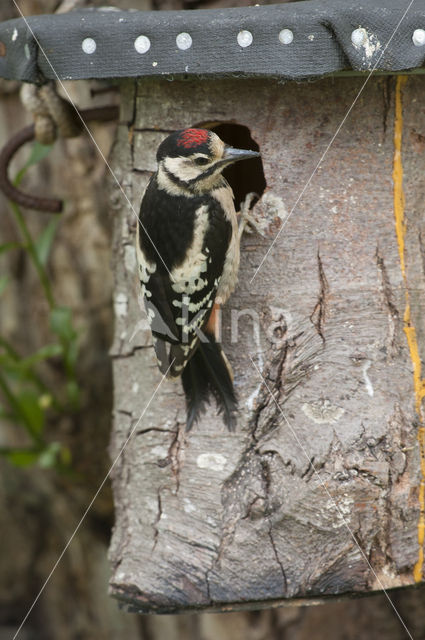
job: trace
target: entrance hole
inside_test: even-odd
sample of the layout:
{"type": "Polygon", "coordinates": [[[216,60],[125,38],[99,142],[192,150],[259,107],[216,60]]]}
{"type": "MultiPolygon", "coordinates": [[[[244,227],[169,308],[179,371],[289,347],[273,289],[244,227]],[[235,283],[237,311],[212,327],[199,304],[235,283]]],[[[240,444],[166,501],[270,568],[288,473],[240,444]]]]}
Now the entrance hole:
{"type": "MultiPolygon", "coordinates": [[[[236,210],[239,210],[241,204],[249,193],[254,192],[258,195],[258,199],[256,199],[252,202],[251,207],[260,199],[267,185],[264,174],[262,159],[259,157],[252,159],[238,162],[225,169],[223,173],[233,190],[235,198],[235,204],[236,210]]],[[[246,126],[230,123],[202,123],[200,126],[207,128],[213,131],[227,144],[235,148],[261,151],[258,143],[251,137],[250,130],[246,126]]]]}

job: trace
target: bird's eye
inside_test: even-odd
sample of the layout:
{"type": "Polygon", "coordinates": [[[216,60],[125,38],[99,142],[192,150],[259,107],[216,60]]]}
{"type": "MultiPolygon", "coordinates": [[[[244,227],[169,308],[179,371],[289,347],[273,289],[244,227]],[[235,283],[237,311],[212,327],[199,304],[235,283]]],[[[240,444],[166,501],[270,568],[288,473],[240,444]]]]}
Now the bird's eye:
{"type": "Polygon", "coordinates": [[[199,157],[194,160],[194,161],[196,165],[201,165],[199,166],[205,165],[209,163],[209,159],[205,157],[199,157]]]}

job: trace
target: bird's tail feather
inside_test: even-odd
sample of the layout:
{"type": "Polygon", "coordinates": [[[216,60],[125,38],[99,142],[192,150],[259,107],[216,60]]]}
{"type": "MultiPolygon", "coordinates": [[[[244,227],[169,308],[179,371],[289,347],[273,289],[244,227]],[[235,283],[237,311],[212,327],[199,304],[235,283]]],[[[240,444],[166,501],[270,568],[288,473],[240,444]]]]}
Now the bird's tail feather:
{"type": "Polygon", "coordinates": [[[223,420],[230,431],[234,430],[236,422],[237,400],[233,385],[231,371],[224,353],[212,334],[203,333],[209,340],[205,342],[200,342],[198,348],[185,367],[182,374],[182,382],[186,398],[187,412],[186,430],[190,429],[204,411],[211,395],[215,398],[219,413],[223,413],[223,420]]]}

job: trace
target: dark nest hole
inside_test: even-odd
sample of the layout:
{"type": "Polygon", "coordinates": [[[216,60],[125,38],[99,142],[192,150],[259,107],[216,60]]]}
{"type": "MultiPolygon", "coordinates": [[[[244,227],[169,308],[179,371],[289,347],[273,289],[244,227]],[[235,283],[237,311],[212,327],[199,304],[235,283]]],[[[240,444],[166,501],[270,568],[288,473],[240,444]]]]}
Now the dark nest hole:
{"type": "MultiPolygon", "coordinates": [[[[238,162],[226,169],[223,173],[233,190],[235,198],[235,204],[236,210],[239,210],[241,204],[249,193],[254,192],[259,197],[252,202],[251,207],[260,199],[267,185],[264,174],[262,161],[261,157],[257,158],[238,162]]],[[[227,144],[236,148],[260,151],[258,143],[252,138],[249,130],[246,126],[230,123],[202,123],[200,126],[207,128],[213,131],[227,144]]]]}

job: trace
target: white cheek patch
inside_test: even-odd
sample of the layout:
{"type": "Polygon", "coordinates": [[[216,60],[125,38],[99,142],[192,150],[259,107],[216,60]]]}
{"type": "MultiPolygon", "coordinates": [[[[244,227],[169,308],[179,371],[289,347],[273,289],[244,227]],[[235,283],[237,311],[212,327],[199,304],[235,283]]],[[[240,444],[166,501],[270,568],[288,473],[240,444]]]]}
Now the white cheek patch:
{"type": "Polygon", "coordinates": [[[181,157],[167,157],[164,161],[164,166],[167,171],[172,174],[180,180],[188,182],[199,177],[203,171],[203,167],[196,166],[189,158],[181,157]]]}

